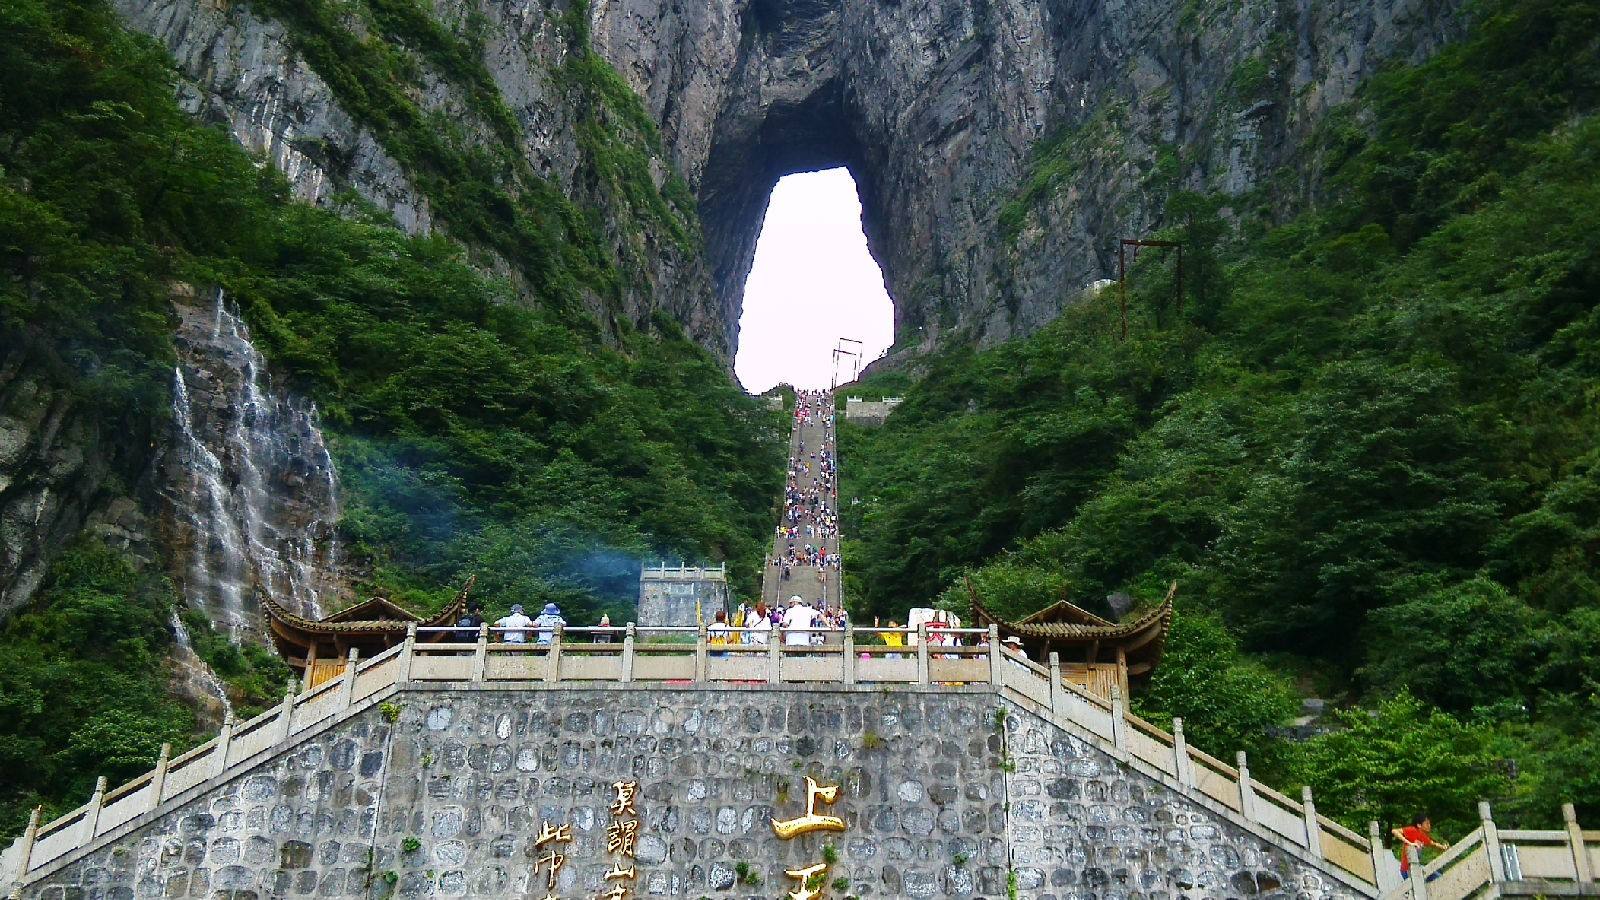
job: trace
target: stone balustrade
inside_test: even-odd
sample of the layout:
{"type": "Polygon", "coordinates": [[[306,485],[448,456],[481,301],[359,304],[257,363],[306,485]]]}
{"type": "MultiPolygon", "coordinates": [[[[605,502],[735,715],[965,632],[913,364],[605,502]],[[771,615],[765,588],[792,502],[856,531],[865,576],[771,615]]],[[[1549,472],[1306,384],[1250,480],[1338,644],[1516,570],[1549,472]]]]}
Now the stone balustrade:
{"type": "Polygon", "coordinates": [[[1400,881],[1397,862],[1374,833],[1364,837],[1317,813],[1308,789],[1297,801],[1253,780],[1242,752],[1232,766],[1186,744],[1180,719],[1167,732],[1130,713],[1119,693],[1103,699],[1063,679],[1055,656],[1042,666],[1003,649],[994,630],[949,629],[958,635],[988,639],[978,646],[930,647],[923,630],[912,647],[883,646],[876,636],[901,629],[818,630],[827,643],[786,645],[775,631],[770,643],[709,644],[704,628],[641,628],[631,624],[621,628],[559,628],[550,644],[506,642],[500,628],[480,627],[476,642],[419,643],[415,629],[403,644],[365,661],[351,658],[342,676],[303,693],[287,695],[280,705],[244,723],[226,722],[216,739],[172,758],[165,748],[154,771],[109,791],[102,781],[87,804],[47,823],[31,820],[24,835],[0,856],[0,882],[21,886],[36,872],[201,785],[258,762],[276,748],[395,689],[444,689],[451,683],[484,683],[534,688],[612,683],[655,688],[712,684],[793,685],[953,686],[987,685],[1007,699],[1090,741],[1107,753],[1273,842],[1317,863],[1360,894],[1459,900],[1462,887],[1482,875],[1496,882],[1566,878],[1577,883],[1592,882],[1600,841],[1574,824],[1559,832],[1495,832],[1485,810],[1485,826],[1426,869],[1441,876],[1435,886],[1400,881]]]}

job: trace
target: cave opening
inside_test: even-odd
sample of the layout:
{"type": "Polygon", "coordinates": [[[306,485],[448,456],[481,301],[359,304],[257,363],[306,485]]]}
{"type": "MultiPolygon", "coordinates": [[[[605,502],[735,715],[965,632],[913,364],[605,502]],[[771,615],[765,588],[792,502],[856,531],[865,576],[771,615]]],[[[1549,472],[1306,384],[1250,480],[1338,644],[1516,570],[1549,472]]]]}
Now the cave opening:
{"type": "Polygon", "coordinates": [[[856,182],[845,166],[791,174],[779,179],[771,190],[743,292],[734,372],[747,390],[758,394],[782,382],[811,390],[849,381],[858,369],[882,355],[893,342],[893,309],[882,270],[869,249],[856,182]]]}

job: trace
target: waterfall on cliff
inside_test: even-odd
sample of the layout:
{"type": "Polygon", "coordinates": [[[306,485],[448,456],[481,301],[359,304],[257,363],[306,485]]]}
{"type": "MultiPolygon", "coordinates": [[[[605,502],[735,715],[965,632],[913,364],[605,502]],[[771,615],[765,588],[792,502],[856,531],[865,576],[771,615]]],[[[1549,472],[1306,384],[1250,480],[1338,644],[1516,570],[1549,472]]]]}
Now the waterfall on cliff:
{"type": "Polygon", "coordinates": [[[234,712],[224,685],[212,669],[198,655],[193,647],[191,636],[178,611],[174,609],[169,621],[178,650],[173,654],[172,662],[176,670],[175,677],[180,683],[180,694],[198,700],[208,700],[214,702],[214,708],[202,717],[207,721],[220,721],[224,714],[234,712]]]}
{"type": "Polygon", "coordinates": [[[174,528],[188,552],[182,575],[184,597],[190,605],[207,611],[215,624],[237,639],[242,630],[260,627],[251,591],[258,582],[287,608],[317,618],[336,578],[338,550],[335,527],[339,516],[338,483],[314,403],[297,399],[273,384],[265,359],[251,342],[246,325],[219,290],[210,308],[179,305],[181,323],[176,340],[180,357],[173,385],[173,446],[167,478],[174,528]]]}

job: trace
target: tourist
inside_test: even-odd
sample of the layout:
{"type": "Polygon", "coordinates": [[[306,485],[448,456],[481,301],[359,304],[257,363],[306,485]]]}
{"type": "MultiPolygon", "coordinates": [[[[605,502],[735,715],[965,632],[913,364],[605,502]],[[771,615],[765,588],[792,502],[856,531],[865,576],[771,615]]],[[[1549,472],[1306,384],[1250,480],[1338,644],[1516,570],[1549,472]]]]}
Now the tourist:
{"type": "MultiPolygon", "coordinates": [[[[725,610],[717,610],[713,621],[707,629],[708,644],[713,647],[721,647],[730,643],[731,630],[727,622],[727,614],[725,610]]],[[[714,657],[726,657],[729,653],[725,650],[714,650],[709,654],[714,657]]]]}
{"type": "MultiPolygon", "coordinates": [[[[598,644],[608,644],[613,642],[613,635],[609,632],[601,631],[594,634],[591,642],[598,644]]],[[[611,628],[611,623],[608,614],[602,614],[596,627],[603,628],[611,628]]]]}
{"type": "MultiPolygon", "coordinates": [[[[906,636],[901,630],[878,632],[885,646],[895,648],[903,647],[906,642],[906,636]]],[[[898,629],[902,627],[895,619],[891,619],[887,626],[891,629],[898,629]]],[[[901,659],[903,655],[897,652],[891,652],[885,655],[889,659],[901,659]]]]}
{"type": "Polygon", "coordinates": [[[758,601],[755,607],[746,618],[744,642],[751,645],[767,645],[772,625],[768,609],[763,601],[758,601]]]}
{"type": "MultiPolygon", "coordinates": [[[[1417,816],[1409,826],[1393,829],[1392,833],[1400,842],[1401,874],[1404,879],[1410,876],[1410,848],[1415,847],[1419,856],[1424,849],[1431,848],[1438,850],[1447,850],[1450,844],[1435,839],[1432,835],[1432,824],[1429,815],[1423,814],[1417,816]]],[[[1428,880],[1432,880],[1436,876],[1429,876],[1428,880]]]]}
{"type": "Polygon", "coordinates": [[[788,646],[807,646],[811,644],[812,631],[816,623],[817,611],[799,596],[794,594],[789,601],[789,607],[783,616],[781,624],[784,631],[784,643],[788,646]]]}
{"type": "Polygon", "coordinates": [[[1005,637],[1001,642],[1004,647],[1009,650],[1016,656],[1025,660],[1029,658],[1023,646],[1021,639],[1014,635],[1005,637]]]}
{"type": "Polygon", "coordinates": [[[505,629],[500,632],[499,641],[518,644],[526,643],[526,633],[523,629],[533,625],[533,620],[524,615],[524,607],[520,604],[513,604],[509,615],[494,622],[497,629],[505,629]]]}
{"type": "Polygon", "coordinates": [[[453,635],[454,642],[462,643],[476,643],[480,628],[485,622],[480,601],[475,599],[468,602],[465,613],[458,620],[456,624],[458,629],[453,635]]]}
{"type": "Polygon", "coordinates": [[[546,645],[551,644],[554,638],[555,629],[564,626],[566,623],[555,603],[547,603],[539,617],[533,621],[534,625],[541,629],[537,636],[537,643],[546,645]]]}

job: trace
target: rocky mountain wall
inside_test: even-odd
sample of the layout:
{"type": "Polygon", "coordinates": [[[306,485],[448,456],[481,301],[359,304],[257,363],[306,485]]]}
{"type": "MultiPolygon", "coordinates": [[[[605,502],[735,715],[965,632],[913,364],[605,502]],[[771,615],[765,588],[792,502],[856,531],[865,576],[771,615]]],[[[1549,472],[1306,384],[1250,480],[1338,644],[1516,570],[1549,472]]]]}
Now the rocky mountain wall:
{"type": "Polygon", "coordinates": [[[660,122],[674,160],[698,193],[720,316],[733,330],[770,188],[784,173],[834,165],[849,166],[862,194],[865,230],[894,300],[897,343],[927,348],[953,332],[991,343],[1039,328],[1092,282],[1115,274],[1117,241],[1161,226],[1165,199],[1174,188],[1219,192],[1279,209],[1305,203],[1311,176],[1301,150],[1327,110],[1351,98],[1363,80],[1386,62],[1422,59],[1460,30],[1458,0],[1379,0],[1375,2],[1099,2],[1095,0],[909,0],[889,3],[846,0],[733,0],[684,13],[672,0],[605,0],[594,7],[596,45],[637,89],[660,122]]]}
{"type": "Polygon", "coordinates": [[[84,395],[71,389],[66,364],[52,350],[24,338],[0,351],[0,621],[26,603],[41,584],[56,553],[86,528],[93,529],[111,546],[130,551],[136,560],[150,551],[147,520],[130,493],[141,466],[138,435],[108,435],[105,418],[84,395]]]}
{"type": "MultiPolygon", "coordinates": [[[[1177,5],[1149,0],[706,0],[594,0],[587,8],[559,0],[433,0],[432,13],[447,30],[479,36],[483,62],[520,131],[519,153],[574,202],[598,211],[611,252],[631,267],[620,314],[638,321],[665,310],[717,353],[733,356],[743,291],[771,187],[785,173],[848,165],[862,194],[865,230],[894,300],[897,341],[902,348],[927,347],[952,334],[993,342],[1037,329],[1095,280],[1115,275],[1117,241],[1161,226],[1165,199],[1176,188],[1224,192],[1246,205],[1280,211],[1304,203],[1315,180],[1302,149],[1322,117],[1387,60],[1420,60],[1459,31],[1459,0],[1195,0],[1177,5]],[[704,243],[698,251],[629,225],[616,196],[597,187],[593,163],[578,139],[582,103],[559,73],[568,52],[560,20],[586,12],[592,45],[636,92],[659,127],[662,153],[648,162],[657,189],[676,169],[697,196],[704,243]]],[[[200,0],[116,0],[130,24],[159,38],[179,60],[186,106],[227,125],[242,144],[267,156],[315,203],[349,187],[391,212],[404,228],[423,231],[435,223],[411,173],[346,112],[276,21],[248,3],[216,5],[200,0]]],[[[467,96],[442,79],[424,79],[414,93],[420,106],[475,133],[467,96]]]]}

